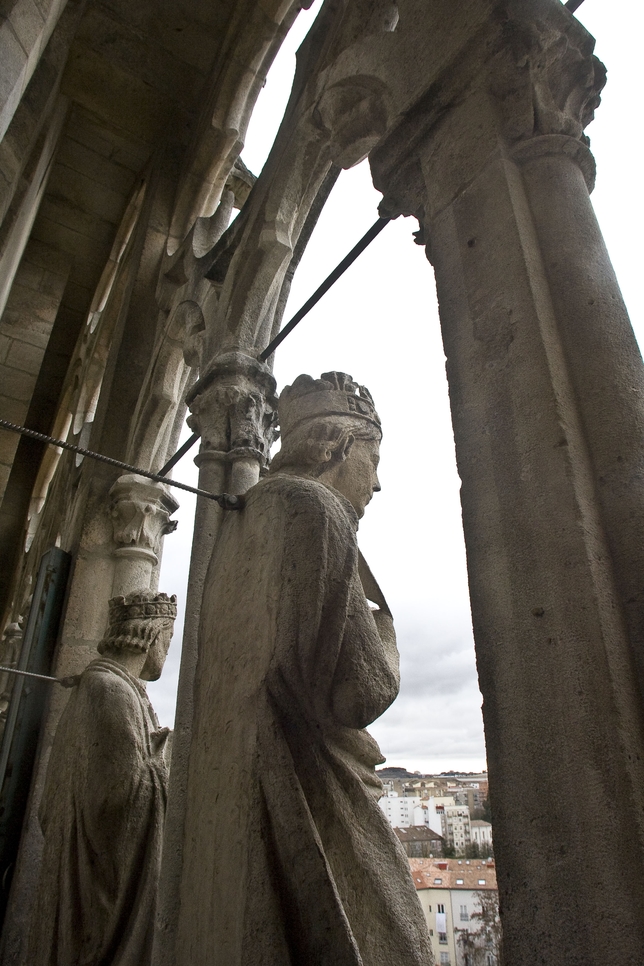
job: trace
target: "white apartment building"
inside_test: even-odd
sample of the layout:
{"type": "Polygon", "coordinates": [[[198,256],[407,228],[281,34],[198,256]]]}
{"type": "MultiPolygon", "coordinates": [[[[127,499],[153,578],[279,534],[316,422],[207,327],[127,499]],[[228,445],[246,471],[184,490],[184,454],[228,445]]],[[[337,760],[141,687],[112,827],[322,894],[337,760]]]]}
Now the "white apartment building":
{"type": "Polygon", "coordinates": [[[411,826],[417,824],[425,824],[424,821],[414,821],[416,809],[420,808],[420,798],[416,797],[399,796],[397,792],[390,792],[379,800],[380,807],[383,812],[392,826],[402,828],[411,826]]]}
{"type": "Polygon", "coordinates": [[[433,831],[445,837],[443,830],[443,811],[445,807],[451,807],[455,804],[453,798],[430,799],[423,799],[416,797],[399,796],[396,792],[390,792],[379,800],[379,805],[392,827],[397,828],[404,828],[414,826],[427,826],[433,831]]]}
{"type": "Polygon", "coordinates": [[[471,834],[471,840],[473,844],[475,842],[481,846],[486,845],[492,846],[492,825],[489,823],[482,820],[470,820],[471,834]]]}
{"type": "Polygon", "coordinates": [[[415,826],[425,826],[442,836],[448,845],[452,845],[458,854],[463,854],[470,843],[476,841],[479,845],[492,844],[491,825],[483,821],[471,820],[468,805],[458,805],[451,796],[425,799],[415,796],[402,796],[395,792],[390,791],[379,800],[379,806],[393,828],[405,828],[415,826]]]}
{"type": "Polygon", "coordinates": [[[471,825],[469,809],[466,805],[449,805],[445,804],[438,807],[438,813],[441,819],[441,833],[448,844],[453,845],[457,853],[463,853],[471,841],[471,825]]]}

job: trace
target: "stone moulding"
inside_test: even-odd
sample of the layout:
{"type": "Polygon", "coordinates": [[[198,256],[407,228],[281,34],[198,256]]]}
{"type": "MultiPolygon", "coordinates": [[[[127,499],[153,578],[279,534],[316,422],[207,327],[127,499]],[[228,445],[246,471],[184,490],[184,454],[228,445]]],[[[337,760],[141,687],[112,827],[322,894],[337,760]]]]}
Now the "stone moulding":
{"type": "Polygon", "coordinates": [[[177,526],[177,521],[170,520],[170,516],[179,506],[168,487],[163,484],[153,482],[134,474],[125,474],[119,478],[110,490],[110,513],[113,523],[115,543],[120,544],[114,552],[116,556],[137,556],[151,561],[154,567],[158,562],[158,554],[163,536],[173,532],[177,526]]]}

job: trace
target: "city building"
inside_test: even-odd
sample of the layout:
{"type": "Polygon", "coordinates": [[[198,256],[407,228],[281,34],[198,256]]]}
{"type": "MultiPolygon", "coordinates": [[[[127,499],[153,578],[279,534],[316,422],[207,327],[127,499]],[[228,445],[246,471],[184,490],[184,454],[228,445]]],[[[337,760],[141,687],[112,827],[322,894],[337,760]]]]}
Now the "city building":
{"type": "MultiPolygon", "coordinates": [[[[382,797],[379,801],[379,806],[393,827],[403,828],[417,824],[421,825],[426,823],[420,821],[416,822],[416,809],[420,809],[420,799],[416,797],[401,796],[396,792],[391,792],[382,797]]],[[[420,813],[417,818],[421,818],[420,813]]]]}
{"type": "Polygon", "coordinates": [[[492,825],[487,821],[474,819],[470,821],[471,838],[471,842],[477,844],[482,847],[485,846],[492,846],[493,842],[492,835],[492,825]]]}
{"type": "Polygon", "coordinates": [[[378,775],[382,781],[385,794],[396,792],[399,796],[418,797],[422,799],[452,795],[456,803],[468,805],[471,812],[482,807],[488,796],[488,781],[486,772],[474,775],[437,775],[413,773],[404,768],[396,767],[389,767],[378,770],[378,775]]]}
{"type": "Polygon", "coordinates": [[[453,847],[457,855],[464,854],[471,841],[470,815],[468,807],[464,805],[448,804],[436,804],[436,810],[441,820],[442,834],[448,845],[453,847]]]}
{"type": "MultiPolygon", "coordinates": [[[[457,804],[453,795],[426,798],[417,796],[402,795],[397,792],[388,792],[379,801],[379,806],[393,827],[399,829],[414,827],[426,827],[431,829],[442,837],[444,844],[454,849],[457,855],[463,855],[472,841],[470,812],[467,805],[457,804]]],[[[477,841],[481,840],[483,834],[480,823],[477,827],[477,841]]],[[[490,823],[482,822],[483,827],[490,823]]]]}
{"type": "Polygon", "coordinates": [[[405,828],[393,828],[394,832],[401,842],[409,858],[429,858],[442,856],[444,843],[442,836],[426,826],[412,826],[405,828]]]}
{"type": "Polygon", "coordinates": [[[410,858],[410,865],[415,886],[429,927],[436,966],[467,966],[468,949],[476,948],[483,966],[498,966],[499,960],[500,929],[498,923],[498,895],[495,862],[492,860],[439,859],[410,858]],[[483,922],[482,915],[486,916],[488,921],[483,922]]]}
{"type": "Polygon", "coordinates": [[[402,796],[395,792],[383,795],[378,804],[393,828],[406,828],[412,826],[424,826],[430,828],[439,835],[445,837],[445,824],[444,811],[446,804],[448,808],[454,806],[453,798],[438,799],[432,798],[425,799],[418,797],[402,796]]]}
{"type": "Polygon", "coordinates": [[[465,785],[457,788],[452,791],[453,796],[456,804],[467,806],[471,815],[475,810],[483,808],[484,798],[480,789],[475,786],[465,785]]]}

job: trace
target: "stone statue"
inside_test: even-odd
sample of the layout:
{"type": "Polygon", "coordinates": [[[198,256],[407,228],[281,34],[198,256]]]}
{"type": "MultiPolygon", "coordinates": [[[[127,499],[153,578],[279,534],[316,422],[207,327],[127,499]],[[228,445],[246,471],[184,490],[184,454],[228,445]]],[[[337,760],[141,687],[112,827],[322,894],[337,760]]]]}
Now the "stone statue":
{"type": "Polygon", "coordinates": [[[146,590],[110,600],[108,629],[98,648],[102,658],[92,661],[78,679],[56,731],[39,815],[45,841],[42,867],[31,932],[29,966],[145,966],[150,956],[165,810],[168,772],[167,748],[169,729],[160,727],[141,680],[157,680],[161,675],[176,615],[176,598],[146,590]]]}
{"type": "Polygon", "coordinates": [[[376,743],[364,729],[390,706],[399,688],[398,656],[391,616],[382,594],[357,548],[358,520],[378,486],[377,469],[381,429],[371,396],[343,373],[331,372],[316,380],[304,374],[283,391],[279,404],[282,445],[267,477],[247,492],[244,510],[226,514],[205,583],[188,790],[177,966],[391,966],[429,966],[433,961],[427,930],[404,852],[378,806],[381,786],[374,767],[384,760],[376,743]]]}

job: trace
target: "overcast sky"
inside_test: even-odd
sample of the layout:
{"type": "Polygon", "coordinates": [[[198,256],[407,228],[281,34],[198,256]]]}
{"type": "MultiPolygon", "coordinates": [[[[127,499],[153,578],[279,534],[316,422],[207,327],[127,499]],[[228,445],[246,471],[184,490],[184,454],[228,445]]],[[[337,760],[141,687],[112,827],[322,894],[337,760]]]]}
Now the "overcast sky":
{"type": "MultiPolygon", "coordinates": [[[[401,218],[391,223],[277,351],[275,369],[279,390],[303,371],[316,376],[330,368],[347,372],[371,389],[384,426],[380,475],[382,490],[369,506],[359,532],[360,545],[387,598],[395,618],[402,665],[402,693],[389,711],[370,728],[390,763],[422,771],[485,768],[485,751],[470,617],[456,465],[433,272],[422,249],[413,243],[416,220],[401,218]]],[[[609,4],[604,0],[586,0],[576,15],[597,39],[596,53],[608,66],[609,80],[597,118],[588,130],[599,174],[593,200],[637,334],[644,337],[642,322],[640,216],[640,130],[631,113],[639,80],[638,30],[643,18],[636,3],[609,4]]],[[[372,187],[367,162],[342,174],[323,212],[294,280],[284,320],[288,320],[375,220],[380,196],[372,187]]],[[[319,8],[318,0],[309,11],[302,12],[278,56],[256,106],[242,158],[256,175],[260,172],[283,113],[295,65],[295,52],[319,8]]],[[[189,495],[180,493],[179,530],[166,539],[160,589],[177,594],[184,604],[194,504],[189,495]]],[[[162,680],[148,689],[163,724],[172,724],[180,647],[180,621],[162,680]]],[[[188,456],[175,471],[175,479],[196,483],[196,468],[188,456]]]]}

